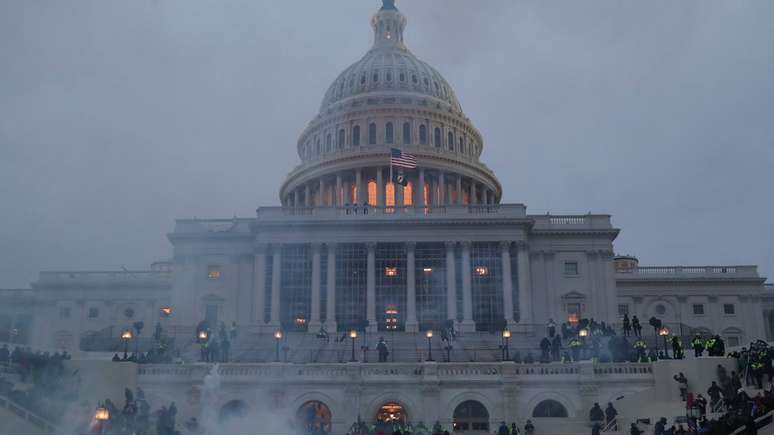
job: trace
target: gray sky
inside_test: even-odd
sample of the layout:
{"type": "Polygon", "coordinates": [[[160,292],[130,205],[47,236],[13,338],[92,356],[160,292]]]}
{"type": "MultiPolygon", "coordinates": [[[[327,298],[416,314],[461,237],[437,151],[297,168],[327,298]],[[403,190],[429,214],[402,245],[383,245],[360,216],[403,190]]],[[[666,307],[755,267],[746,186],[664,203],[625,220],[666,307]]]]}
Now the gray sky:
{"type": "MultiPolygon", "coordinates": [[[[373,42],[368,20],[381,4],[378,0],[0,0],[0,287],[26,287],[39,270],[146,268],[151,261],[172,255],[166,236],[175,218],[253,216],[258,205],[276,205],[279,184],[298,160],[295,150],[297,136],[314,115],[329,84],[347,66],[361,57],[373,42]]],[[[486,138],[483,159],[500,177],[507,202],[524,202],[532,213],[610,213],[621,231],[616,251],[638,255],[643,264],[761,264],[762,272],[774,277],[774,250],[772,240],[774,143],[774,1],[649,0],[633,1],[398,0],[397,5],[408,17],[407,42],[415,54],[437,68],[454,87],[466,112],[486,138]]]]}

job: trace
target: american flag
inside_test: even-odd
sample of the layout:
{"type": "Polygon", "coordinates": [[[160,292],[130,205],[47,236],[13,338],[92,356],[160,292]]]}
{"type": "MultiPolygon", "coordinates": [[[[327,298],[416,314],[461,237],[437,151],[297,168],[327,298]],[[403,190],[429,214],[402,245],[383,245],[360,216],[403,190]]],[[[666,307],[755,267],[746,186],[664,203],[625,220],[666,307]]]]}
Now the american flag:
{"type": "Polygon", "coordinates": [[[413,169],[417,168],[417,160],[415,156],[409,154],[403,153],[400,149],[391,148],[391,158],[390,160],[391,166],[401,167],[402,168],[413,169]]]}

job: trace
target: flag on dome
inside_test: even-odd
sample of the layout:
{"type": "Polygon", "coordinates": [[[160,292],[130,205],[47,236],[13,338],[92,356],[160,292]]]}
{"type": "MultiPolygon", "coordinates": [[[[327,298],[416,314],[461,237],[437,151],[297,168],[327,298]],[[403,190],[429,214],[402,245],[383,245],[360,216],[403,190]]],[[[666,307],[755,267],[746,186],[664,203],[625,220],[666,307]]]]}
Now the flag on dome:
{"type": "Polygon", "coordinates": [[[417,160],[415,156],[409,154],[403,153],[400,149],[392,148],[391,151],[391,157],[390,162],[391,166],[401,167],[402,168],[413,169],[417,168],[417,160]]]}

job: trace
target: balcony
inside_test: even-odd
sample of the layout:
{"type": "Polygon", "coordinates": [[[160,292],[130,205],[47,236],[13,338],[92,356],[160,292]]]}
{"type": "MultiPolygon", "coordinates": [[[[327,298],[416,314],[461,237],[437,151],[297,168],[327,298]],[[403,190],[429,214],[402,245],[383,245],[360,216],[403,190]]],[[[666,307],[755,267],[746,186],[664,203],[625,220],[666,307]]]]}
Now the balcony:
{"type": "Polygon", "coordinates": [[[68,287],[72,286],[93,287],[109,287],[113,286],[128,287],[162,287],[171,285],[171,272],[165,271],[75,271],[71,272],[40,272],[38,280],[32,284],[32,288],[51,287],[68,287]]]}
{"type": "Polygon", "coordinates": [[[635,280],[666,279],[760,279],[756,266],[744,266],[644,266],[627,269],[620,269],[616,271],[617,279],[635,280]]]}
{"type": "Polygon", "coordinates": [[[262,207],[257,210],[257,222],[318,221],[334,221],[347,220],[370,221],[435,220],[463,219],[467,220],[496,219],[527,219],[526,206],[519,204],[503,205],[444,206],[412,207],[383,207],[361,206],[339,207],[262,207]]]}

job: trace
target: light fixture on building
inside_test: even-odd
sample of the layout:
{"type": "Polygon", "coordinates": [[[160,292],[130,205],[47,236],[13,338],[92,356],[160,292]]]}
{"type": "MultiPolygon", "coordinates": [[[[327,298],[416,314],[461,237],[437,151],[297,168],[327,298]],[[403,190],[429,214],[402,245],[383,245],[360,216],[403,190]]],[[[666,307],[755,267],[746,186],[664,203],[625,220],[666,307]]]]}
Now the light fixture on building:
{"type": "Polygon", "coordinates": [[[121,338],[126,341],[133,339],[133,334],[131,330],[126,330],[122,333],[121,338]]]}
{"type": "Polygon", "coordinates": [[[201,341],[207,341],[208,339],[208,332],[205,330],[200,330],[198,334],[198,339],[201,341]]]}
{"type": "Polygon", "coordinates": [[[475,273],[479,276],[487,276],[489,273],[489,268],[486,266],[477,266],[475,269],[475,273]]]}
{"type": "Polygon", "coordinates": [[[433,269],[429,267],[424,267],[426,268],[423,268],[424,273],[428,274],[432,273],[433,269]]]}
{"type": "Polygon", "coordinates": [[[577,324],[579,320],[578,315],[577,313],[569,313],[567,319],[569,324],[573,325],[573,326],[577,324]]]}
{"type": "Polygon", "coordinates": [[[398,275],[398,271],[397,267],[385,267],[385,276],[390,277],[395,277],[398,275]]]}
{"type": "Polygon", "coordinates": [[[165,306],[160,309],[160,310],[162,314],[164,317],[168,317],[172,315],[173,309],[172,308],[168,306],[165,306]]]}
{"type": "Polygon", "coordinates": [[[99,421],[100,422],[106,421],[110,419],[110,415],[109,411],[104,405],[100,404],[96,409],[95,416],[95,420],[99,421]]]}
{"type": "Polygon", "coordinates": [[[581,328],[578,333],[580,337],[584,338],[588,336],[589,334],[589,330],[585,328],[581,328]]]}

